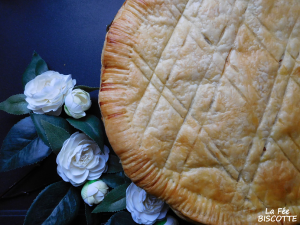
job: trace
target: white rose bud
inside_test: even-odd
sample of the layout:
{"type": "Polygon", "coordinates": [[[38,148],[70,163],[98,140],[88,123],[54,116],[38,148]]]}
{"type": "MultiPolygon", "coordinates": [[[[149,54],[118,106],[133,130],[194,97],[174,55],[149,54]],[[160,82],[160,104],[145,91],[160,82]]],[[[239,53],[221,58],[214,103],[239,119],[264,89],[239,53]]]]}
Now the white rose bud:
{"type": "Polygon", "coordinates": [[[131,183],[128,187],[126,191],[126,207],[129,212],[130,212],[133,219],[136,223],[141,224],[151,225],[153,224],[158,220],[164,219],[168,210],[168,205],[166,204],[161,200],[151,195],[146,193],[147,192],[137,186],[133,183],[131,183]]]}
{"type": "Polygon", "coordinates": [[[26,96],[26,100],[28,104],[27,108],[38,114],[45,114],[45,113],[58,116],[61,112],[63,104],[67,95],[71,92],[73,88],[76,83],[76,79],[72,79],[71,75],[63,75],[57,72],[53,71],[47,71],[33,79],[26,84],[24,93],[26,96]]]}
{"type": "Polygon", "coordinates": [[[89,109],[91,106],[90,94],[85,91],[80,89],[74,89],[66,96],[65,100],[65,104],[64,109],[67,114],[72,117],[76,119],[78,119],[83,117],[86,115],[85,111],[89,109]]]}
{"type": "Polygon", "coordinates": [[[87,181],[83,187],[81,193],[81,195],[84,201],[90,206],[91,206],[94,204],[99,204],[104,198],[108,191],[108,186],[101,180],[94,180],[90,181],[87,181]]]}
{"type": "Polygon", "coordinates": [[[167,216],[167,218],[161,221],[155,223],[155,225],[179,225],[178,221],[173,217],[171,216],[167,216]]]}
{"type": "Polygon", "coordinates": [[[101,151],[98,145],[85,134],[77,132],[72,134],[70,138],[65,141],[61,150],[57,156],[56,161],[58,165],[57,167],[57,171],[64,181],[69,182],[75,186],[79,186],[83,184],[86,180],[94,180],[99,178],[107,169],[107,163],[109,156],[109,148],[106,146],[104,146],[104,155],[101,151]]]}

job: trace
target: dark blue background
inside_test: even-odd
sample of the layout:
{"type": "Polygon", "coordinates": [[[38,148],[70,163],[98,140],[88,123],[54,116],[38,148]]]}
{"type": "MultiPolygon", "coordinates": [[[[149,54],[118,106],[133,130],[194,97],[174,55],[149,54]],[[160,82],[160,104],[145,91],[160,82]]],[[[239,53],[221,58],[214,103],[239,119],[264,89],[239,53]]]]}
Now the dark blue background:
{"type": "MultiPolygon", "coordinates": [[[[21,78],[23,73],[30,62],[33,51],[37,52],[48,64],[49,69],[57,71],[63,74],[72,74],[73,79],[76,79],[78,85],[99,86],[100,82],[101,55],[106,32],[106,26],[110,24],[125,0],[87,0],[83,1],[69,0],[0,0],[0,103],[12,95],[23,93],[21,78]]],[[[4,200],[0,198],[0,225],[17,225],[22,224],[27,210],[39,192],[48,184],[60,179],[56,172],[55,156],[51,155],[38,166],[34,165],[0,174],[0,196],[13,184],[29,173],[26,179],[20,183],[19,188],[13,190],[10,195],[38,188],[28,194],[4,200]]],[[[24,117],[11,115],[0,110],[0,145],[12,126],[24,117]]],[[[98,94],[95,90],[91,95],[93,104],[90,112],[100,117],[98,104],[98,94]]],[[[86,224],[82,205],[78,218],[71,224],[76,225],[86,224]]],[[[111,214],[101,214],[102,225],[106,222],[111,214]]],[[[189,224],[180,220],[180,224],[189,224]]]]}
{"type": "MultiPolygon", "coordinates": [[[[57,71],[63,74],[71,74],[77,80],[77,84],[93,86],[100,86],[101,53],[106,33],[106,26],[110,24],[119,9],[125,0],[87,0],[83,1],[69,0],[0,0],[0,103],[12,95],[21,93],[23,92],[21,80],[22,74],[30,62],[33,51],[36,51],[47,63],[50,69],[57,71]]],[[[36,196],[42,190],[40,189],[31,193],[28,195],[0,201],[0,224],[14,225],[15,224],[22,224],[26,211],[29,207],[36,196]]],[[[0,174],[0,195],[7,189],[31,170],[35,166],[30,166],[24,168],[11,171],[0,174]]],[[[0,114],[0,144],[12,126],[23,117],[10,115],[1,111],[0,114]]],[[[57,178],[50,172],[56,171],[55,165],[51,162],[55,162],[55,157],[49,164],[49,174],[40,175],[35,173],[35,179],[40,179],[41,183],[57,178]]],[[[97,91],[91,93],[93,103],[92,112],[99,115],[99,110],[97,104],[97,91]]],[[[84,216],[75,222],[75,224],[84,224],[84,216]]],[[[29,184],[25,182],[24,187],[29,184]]]]}

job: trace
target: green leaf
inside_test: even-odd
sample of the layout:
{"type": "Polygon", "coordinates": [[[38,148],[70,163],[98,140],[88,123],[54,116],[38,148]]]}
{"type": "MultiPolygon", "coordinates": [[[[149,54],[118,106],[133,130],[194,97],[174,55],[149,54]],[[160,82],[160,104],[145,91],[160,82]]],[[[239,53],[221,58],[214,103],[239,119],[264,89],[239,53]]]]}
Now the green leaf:
{"type": "Polygon", "coordinates": [[[38,136],[34,125],[30,117],[26,117],[13,126],[7,135],[3,142],[0,152],[0,172],[2,172],[18,168],[38,162],[45,158],[51,153],[51,149],[43,143],[43,142],[38,136]]]}
{"type": "Polygon", "coordinates": [[[103,153],[104,153],[104,135],[101,126],[100,121],[96,116],[92,115],[88,115],[88,116],[78,119],[68,118],[67,121],[74,127],[79,130],[83,132],[96,142],[100,148],[103,153]]]}
{"type": "Polygon", "coordinates": [[[99,87],[91,87],[83,85],[77,85],[79,86],[75,86],[74,89],[81,89],[87,92],[91,92],[97,90],[99,91],[99,87]]]}
{"type": "Polygon", "coordinates": [[[120,162],[120,160],[117,156],[113,155],[111,155],[109,156],[108,165],[108,169],[106,173],[113,173],[122,172],[123,170],[122,166],[120,162]]]}
{"type": "Polygon", "coordinates": [[[47,158],[35,165],[23,178],[19,180],[13,177],[9,179],[16,181],[7,191],[0,199],[10,199],[15,197],[24,196],[43,189],[47,186],[55,182],[61,181],[61,177],[56,172],[57,167],[56,160],[56,154],[50,154],[47,158]]]}
{"type": "Polygon", "coordinates": [[[50,185],[43,190],[37,197],[29,209],[25,218],[24,225],[62,225],[70,223],[77,215],[79,210],[81,199],[79,194],[73,186],[65,182],[61,181],[50,185]]]}
{"type": "Polygon", "coordinates": [[[44,129],[49,143],[53,152],[57,155],[60,151],[62,147],[64,142],[71,136],[66,130],[60,127],[54,125],[46,121],[42,120],[41,121],[42,125],[44,129]]]}
{"type": "MultiPolygon", "coordinates": [[[[116,187],[121,185],[125,183],[126,181],[123,177],[117,174],[104,174],[101,176],[101,180],[106,183],[109,187],[113,188],[117,188],[116,187]]],[[[130,183],[129,181],[128,183],[130,183]]]]}
{"type": "Polygon", "coordinates": [[[23,88],[24,87],[25,89],[25,86],[28,82],[44,72],[48,71],[48,67],[44,60],[35,52],[34,52],[30,63],[26,69],[22,77],[23,88]]]}
{"type": "Polygon", "coordinates": [[[103,200],[93,211],[93,213],[108,212],[114,212],[122,210],[126,208],[126,190],[129,185],[129,183],[125,183],[125,184],[119,186],[114,189],[107,194],[103,200]]]}
{"type": "Polygon", "coordinates": [[[122,178],[126,181],[124,182],[131,183],[132,182],[130,178],[129,178],[125,175],[124,171],[117,173],[117,175],[122,176],[120,177],[124,177],[122,178]]]}
{"type": "Polygon", "coordinates": [[[27,107],[28,104],[25,99],[27,97],[23,94],[18,94],[10,97],[6,100],[0,103],[0,110],[2,110],[8,113],[16,115],[21,115],[30,113],[30,111],[27,107]]]}
{"type": "Polygon", "coordinates": [[[122,211],[113,215],[108,221],[105,225],[136,225],[136,224],[132,218],[131,214],[128,212],[122,211]]]}
{"type": "Polygon", "coordinates": [[[63,129],[70,134],[73,133],[72,130],[72,129],[66,120],[60,117],[53,116],[41,114],[37,114],[31,113],[30,115],[35,126],[38,134],[40,138],[44,141],[44,143],[50,147],[51,147],[50,142],[49,144],[48,138],[46,134],[46,132],[42,124],[42,120],[43,120],[51,124],[61,128],[63,129]]]}
{"type": "Polygon", "coordinates": [[[167,219],[165,219],[160,221],[159,221],[154,224],[156,225],[164,225],[167,221],[167,219]]]}

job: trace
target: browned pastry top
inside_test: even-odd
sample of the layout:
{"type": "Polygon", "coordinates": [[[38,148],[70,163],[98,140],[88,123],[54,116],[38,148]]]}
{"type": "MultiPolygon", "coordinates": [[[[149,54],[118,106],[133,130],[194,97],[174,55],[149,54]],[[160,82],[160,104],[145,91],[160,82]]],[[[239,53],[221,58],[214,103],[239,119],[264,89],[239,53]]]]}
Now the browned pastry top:
{"type": "Polygon", "coordinates": [[[299,55],[300,43],[300,0],[127,0],[116,17],[107,35],[102,58],[103,69],[99,100],[107,134],[113,148],[120,158],[126,174],[138,185],[150,193],[163,199],[179,214],[184,218],[207,224],[258,224],[258,215],[264,215],[266,207],[270,210],[285,207],[300,220],[300,59],[299,55]]]}

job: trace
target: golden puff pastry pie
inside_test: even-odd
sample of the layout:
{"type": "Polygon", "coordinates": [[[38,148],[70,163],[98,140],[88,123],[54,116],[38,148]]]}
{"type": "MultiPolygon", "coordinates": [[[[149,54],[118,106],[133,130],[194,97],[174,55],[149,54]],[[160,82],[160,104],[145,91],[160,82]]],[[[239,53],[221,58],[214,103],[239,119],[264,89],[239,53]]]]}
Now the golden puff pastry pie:
{"type": "MultiPolygon", "coordinates": [[[[108,138],[113,148],[120,158],[125,172],[136,184],[152,194],[166,201],[179,216],[195,223],[225,225],[270,224],[265,220],[259,222],[259,216],[267,216],[266,211],[274,210],[279,216],[278,208],[285,208],[300,221],[300,39],[300,0],[127,0],[118,13],[107,34],[102,57],[102,75],[99,102],[108,138]]],[[[296,224],[295,220],[282,219],[278,224],[296,224]]]]}

